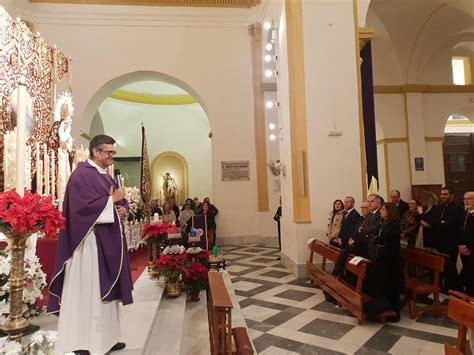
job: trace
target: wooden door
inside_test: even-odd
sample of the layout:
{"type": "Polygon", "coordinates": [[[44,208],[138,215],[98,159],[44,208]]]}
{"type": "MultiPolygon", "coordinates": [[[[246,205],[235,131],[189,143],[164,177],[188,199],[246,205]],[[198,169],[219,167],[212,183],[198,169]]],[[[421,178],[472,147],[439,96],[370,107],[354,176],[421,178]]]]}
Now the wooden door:
{"type": "Polygon", "coordinates": [[[446,185],[454,187],[455,192],[455,199],[461,201],[465,192],[474,190],[474,171],[473,167],[474,147],[474,133],[450,133],[445,135],[445,139],[443,145],[445,175],[446,185]]]}

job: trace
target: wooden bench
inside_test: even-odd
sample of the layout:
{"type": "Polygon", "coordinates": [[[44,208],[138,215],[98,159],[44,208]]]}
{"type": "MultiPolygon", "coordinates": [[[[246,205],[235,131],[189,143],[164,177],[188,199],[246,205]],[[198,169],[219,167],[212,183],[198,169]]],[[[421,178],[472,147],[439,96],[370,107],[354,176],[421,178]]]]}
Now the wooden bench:
{"type": "MultiPolygon", "coordinates": [[[[448,344],[445,344],[445,354],[464,354],[466,351],[466,338],[467,328],[474,329],[474,297],[471,297],[463,293],[455,291],[450,291],[451,295],[449,299],[448,310],[448,317],[459,323],[458,330],[457,343],[456,348],[448,344]]],[[[473,339],[470,340],[472,343],[473,339]]]]}
{"type": "MultiPolygon", "coordinates": [[[[345,265],[345,269],[353,274],[357,277],[357,282],[355,287],[346,283],[341,279],[326,271],[326,260],[336,262],[340,253],[339,249],[330,245],[317,240],[309,244],[310,254],[307,263],[307,269],[309,278],[335,299],[341,305],[351,312],[358,319],[358,324],[362,324],[367,317],[363,310],[364,305],[370,298],[362,292],[363,283],[370,261],[364,259],[356,265],[349,263],[353,256],[349,255],[345,265]],[[321,269],[314,265],[313,260],[315,253],[322,256],[322,260],[321,269]]],[[[378,318],[384,322],[386,317],[393,317],[397,314],[391,310],[380,314],[378,318]]]]}
{"type": "Polygon", "coordinates": [[[231,312],[233,307],[221,273],[215,272],[208,272],[209,287],[207,291],[208,309],[208,317],[211,352],[212,355],[229,355],[233,354],[242,355],[253,355],[253,350],[246,329],[242,327],[236,328],[232,328],[231,312]],[[233,351],[233,344],[234,339],[235,351],[233,351]]]}
{"type": "Polygon", "coordinates": [[[401,257],[404,264],[405,294],[407,302],[409,306],[409,315],[412,320],[421,312],[427,312],[439,316],[447,311],[447,306],[442,304],[439,299],[440,286],[439,288],[440,273],[443,272],[445,259],[447,255],[435,252],[431,252],[423,249],[401,246],[401,257]],[[413,268],[411,266],[419,267],[431,270],[433,273],[433,279],[431,283],[420,279],[410,274],[409,270],[413,268]],[[419,306],[415,303],[418,295],[429,295],[433,293],[434,299],[433,304],[425,306],[419,306]]]}

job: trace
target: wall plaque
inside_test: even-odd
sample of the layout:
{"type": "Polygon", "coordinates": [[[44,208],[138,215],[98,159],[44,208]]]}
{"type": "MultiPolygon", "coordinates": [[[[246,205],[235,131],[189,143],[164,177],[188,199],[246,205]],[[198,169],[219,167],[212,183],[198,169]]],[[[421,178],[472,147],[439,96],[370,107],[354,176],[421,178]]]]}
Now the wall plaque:
{"type": "Polygon", "coordinates": [[[250,180],[249,161],[221,161],[221,171],[222,181],[246,181],[250,180]]]}

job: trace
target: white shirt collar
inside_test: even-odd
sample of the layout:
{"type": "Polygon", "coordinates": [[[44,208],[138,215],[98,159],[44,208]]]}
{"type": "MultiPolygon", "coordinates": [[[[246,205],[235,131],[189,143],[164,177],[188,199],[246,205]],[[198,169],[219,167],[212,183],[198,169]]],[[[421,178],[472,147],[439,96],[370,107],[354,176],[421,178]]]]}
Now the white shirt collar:
{"type": "Polygon", "coordinates": [[[102,168],[96,164],[93,160],[89,159],[88,158],[88,163],[94,167],[102,174],[107,174],[107,173],[106,169],[102,168]]]}

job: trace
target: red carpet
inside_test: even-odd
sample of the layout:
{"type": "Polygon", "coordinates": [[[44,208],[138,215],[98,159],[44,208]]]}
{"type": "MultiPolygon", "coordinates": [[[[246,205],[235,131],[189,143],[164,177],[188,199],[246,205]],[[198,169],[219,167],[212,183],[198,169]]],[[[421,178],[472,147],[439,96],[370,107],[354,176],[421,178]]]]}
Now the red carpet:
{"type": "MultiPolygon", "coordinates": [[[[42,268],[46,275],[46,280],[48,285],[50,283],[54,269],[55,258],[57,242],[57,238],[52,239],[39,239],[37,243],[37,254],[43,267],[42,268]]],[[[134,284],[138,278],[147,267],[150,253],[148,246],[144,246],[137,250],[129,253],[130,267],[131,271],[132,281],[134,284]]],[[[43,298],[43,304],[47,304],[49,296],[47,286],[42,290],[43,298]]]]}

